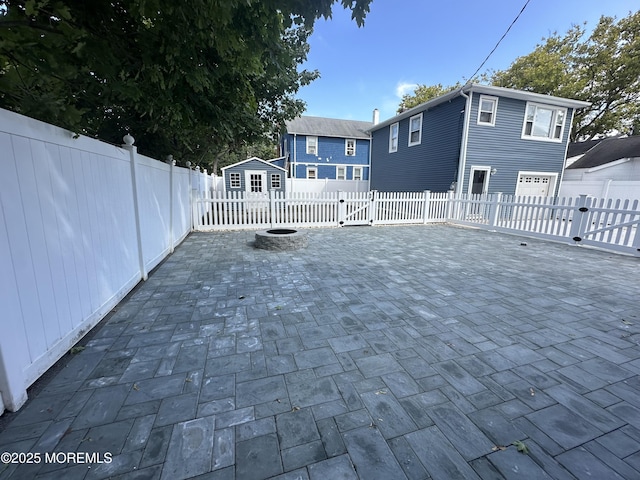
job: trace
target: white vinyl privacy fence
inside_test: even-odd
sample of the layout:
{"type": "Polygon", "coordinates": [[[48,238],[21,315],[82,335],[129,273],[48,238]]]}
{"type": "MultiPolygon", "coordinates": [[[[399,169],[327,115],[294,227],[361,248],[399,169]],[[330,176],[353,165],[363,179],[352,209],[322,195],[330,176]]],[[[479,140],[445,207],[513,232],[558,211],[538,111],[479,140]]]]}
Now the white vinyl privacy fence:
{"type": "Polygon", "coordinates": [[[499,194],[454,197],[451,193],[415,192],[343,192],[316,194],[271,191],[267,194],[249,194],[241,192],[206,192],[194,202],[193,222],[197,230],[204,231],[231,229],[257,229],[281,227],[301,227],[410,224],[446,222],[499,231],[599,247],[640,256],[640,206],[638,200],[599,200],[585,195],[573,198],[511,196],[499,194]]]}
{"type": "Polygon", "coordinates": [[[206,175],[139,155],[133,145],[115,146],[85,137],[74,138],[73,133],[5,110],[0,110],[0,297],[2,334],[0,338],[0,413],[6,408],[16,411],[26,400],[26,389],[102,318],[191,231],[191,190],[203,190],[211,188],[206,175]]]}

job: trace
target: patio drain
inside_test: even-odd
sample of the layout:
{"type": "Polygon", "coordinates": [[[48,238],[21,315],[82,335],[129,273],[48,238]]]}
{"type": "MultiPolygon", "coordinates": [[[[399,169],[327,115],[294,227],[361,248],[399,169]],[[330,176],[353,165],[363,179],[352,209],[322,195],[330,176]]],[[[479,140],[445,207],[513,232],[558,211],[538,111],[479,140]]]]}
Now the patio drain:
{"type": "Polygon", "coordinates": [[[255,247],[261,249],[279,251],[294,250],[308,246],[308,238],[307,234],[293,229],[283,229],[274,229],[257,232],[255,235],[255,247]]]}

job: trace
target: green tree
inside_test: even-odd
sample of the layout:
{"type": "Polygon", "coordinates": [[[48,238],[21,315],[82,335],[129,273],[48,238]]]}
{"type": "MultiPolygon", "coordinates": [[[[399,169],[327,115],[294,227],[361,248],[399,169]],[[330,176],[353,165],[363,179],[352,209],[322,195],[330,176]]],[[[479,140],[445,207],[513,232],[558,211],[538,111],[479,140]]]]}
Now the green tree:
{"type": "MultiPolygon", "coordinates": [[[[308,53],[308,40],[314,21],[321,17],[330,17],[335,0],[304,2],[297,0],[193,0],[186,2],[161,0],[0,0],[0,106],[82,133],[119,144],[124,133],[130,131],[136,138],[140,151],[159,158],[171,154],[181,160],[209,166],[226,153],[273,136],[286,120],[301,114],[305,104],[294,97],[298,89],[318,77],[318,71],[297,70],[308,53]]],[[[343,7],[352,9],[352,16],[361,26],[371,0],[340,0],[343,7]]]]}
{"type": "Polygon", "coordinates": [[[451,91],[462,86],[459,82],[454,85],[444,87],[441,83],[434,85],[428,86],[424,84],[419,84],[415,89],[413,94],[404,94],[396,113],[400,113],[451,91]]]}
{"type": "Polygon", "coordinates": [[[564,36],[555,33],[538,45],[533,52],[514,61],[508,69],[489,73],[489,80],[493,85],[582,100],[592,102],[592,107],[576,111],[572,133],[572,140],[593,138],[598,135],[605,135],[613,132],[630,133],[640,124],[640,11],[617,21],[613,17],[602,16],[590,35],[586,35],[585,25],[574,25],[564,36]]]}

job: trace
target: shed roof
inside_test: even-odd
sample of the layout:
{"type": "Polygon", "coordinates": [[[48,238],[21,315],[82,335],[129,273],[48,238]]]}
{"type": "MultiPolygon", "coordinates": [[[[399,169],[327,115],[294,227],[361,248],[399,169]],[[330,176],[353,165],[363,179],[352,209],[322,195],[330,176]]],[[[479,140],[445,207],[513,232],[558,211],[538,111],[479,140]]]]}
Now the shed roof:
{"type": "Polygon", "coordinates": [[[278,166],[271,163],[269,163],[273,160],[277,160],[278,159],[274,159],[267,161],[255,156],[247,159],[221,168],[221,171],[225,172],[224,171],[231,168],[236,167],[245,163],[254,161],[262,163],[271,167],[274,168],[285,171],[287,171],[283,168],[278,166]]]}
{"type": "Polygon", "coordinates": [[[592,168],[626,158],[631,158],[640,157],[640,135],[628,137],[616,137],[606,138],[600,141],[590,149],[577,161],[566,168],[569,169],[592,168]]]}
{"type": "Polygon", "coordinates": [[[369,139],[368,130],[373,126],[372,122],[326,118],[310,116],[302,116],[286,122],[287,133],[294,134],[344,138],[369,139]]]}

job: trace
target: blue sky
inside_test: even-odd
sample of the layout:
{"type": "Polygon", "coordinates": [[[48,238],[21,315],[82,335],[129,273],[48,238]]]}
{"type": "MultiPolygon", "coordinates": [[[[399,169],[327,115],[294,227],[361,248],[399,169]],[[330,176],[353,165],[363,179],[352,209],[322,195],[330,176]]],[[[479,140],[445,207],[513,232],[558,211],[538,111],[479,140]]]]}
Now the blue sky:
{"type": "MultiPolygon", "coordinates": [[[[371,121],[373,108],[379,108],[381,121],[393,116],[403,93],[410,92],[415,84],[438,84],[449,85],[466,81],[481,64],[524,5],[525,0],[464,0],[460,1],[416,0],[373,0],[363,28],[350,19],[350,13],[336,3],[332,20],[317,20],[310,42],[311,49],[304,68],[320,70],[321,77],[298,92],[298,97],[308,103],[305,115],[371,121]]],[[[554,31],[565,33],[572,25],[586,22],[589,30],[596,25],[601,15],[624,17],[638,9],[636,0],[531,0],[524,12],[481,71],[506,69],[518,57],[529,53],[554,31]]]]}

